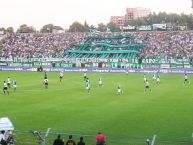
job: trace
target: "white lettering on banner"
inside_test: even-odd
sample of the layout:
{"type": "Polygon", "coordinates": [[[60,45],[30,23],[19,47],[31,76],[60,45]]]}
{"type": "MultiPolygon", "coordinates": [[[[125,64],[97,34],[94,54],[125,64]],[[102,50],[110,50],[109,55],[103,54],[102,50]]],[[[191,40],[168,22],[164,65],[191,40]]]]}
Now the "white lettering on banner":
{"type": "Polygon", "coordinates": [[[111,70],[108,72],[125,72],[125,70],[111,70]]]}
{"type": "Polygon", "coordinates": [[[156,59],[144,59],[143,58],[142,63],[149,63],[154,64],[152,63],[156,63],[160,62],[156,59]]]}
{"type": "Polygon", "coordinates": [[[7,63],[0,63],[0,66],[7,66],[7,63]]]}
{"type": "Polygon", "coordinates": [[[51,63],[45,62],[43,62],[42,65],[51,65],[51,63]]]}
{"type": "Polygon", "coordinates": [[[65,59],[61,58],[46,58],[45,60],[46,62],[50,62],[51,60],[51,62],[56,61],[63,61],[65,59]]]}
{"type": "Polygon", "coordinates": [[[94,69],[93,72],[109,72],[109,70],[100,70],[94,69]]]}
{"type": "Polygon", "coordinates": [[[125,30],[135,30],[136,27],[134,26],[129,25],[127,26],[123,26],[122,29],[125,30]]]}
{"type": "Polygon", "coordinates": [[[24,67],[32,67],[32,64],[23,64],[24,67]]]}
{"type": "Polygon", "coordinates": [[[35,67],[36,66],[40,66],[42,64],[38,62],[34,62],[35,67]]]}
{"type": "Polygon", "coordinates": [[[16,71],[22,71],[24,69],[20,68],[15,68],[16,71]]]}
{"type": "MultiPolygon", "coordinates": [[[[51,72],[61,71],[70,72],[103,72],[120,73],[125,73],[125,71],[127,71],[131,73],[153,73],[157,72],[162,73],[167,73],[178,74],[176,73],[182,74],[186,73],[191,74],[193,74],[193,69],[159,69],[161,70],[157,69],[107,69],[109,68],[103,69],[90,69],[84,68],[86,69],[78,68],[71,69],[55,68],[44,68],[44,71],[51,72]]],[[[28,72],[33,71],[37,71],[37,68],[25,68],[19,67],[21,68],[13,67],[0,67],[0,70],[5,71],[30,71],[28,72]]]]}
{"type": "Polygon", "coordinates": [[[153,30],[158,30],[156,29],[165,30],[167,29],[167,25],[165,24],[153,24],[153,30]]]}
{"type": "Polygon", "coordinates": [[[44,71],[49,72],[50,70],[50,68],[43,68],[44,71]]]}
{"type": "Polygon", "coordinates": [[[184,68],[191,68],[191,66],[189,65],[184,65],[184,68]]]}
{"type": "Polygon", "coordinates": [[[10,66],[20,66],[21,68],[22,64],[23,63],[10,63],[10,66]]]}
{"type": "Polygon", "coordinates": [[[108,59],[99,59],[99,62],[108,62],[108,59]]]}
{"type": "Polygon", "coordinates": [[[0,61],[5,62],[9,61],[10,62],[14,60],[10,58],[5,59],[7,58],[1,57],[0,56],[0,61]]]}
{"type": "Polygon", "coordinates": [[[138,29],[140,31],[151,31],[152,30],[152,26],[150,25],[142,25],[144,26],[139,26],[138,29]]]}
{"type": "Polygon", "coordinates": [[[118,62],[118,59],[109,59],[110,62],[118,62]]]}
{"type": "Polygon", "coordinates": [[[14,71],[16,69],[14,68],[2,68],[3,71],[14,71]]]}
{"type": "Polygon", "coordinates": [[[168,64],[161,64],[161,68],[165,69],[169,69],[170,67],[170,65],[168,64]]]}
{"type": "Polygon", "coordinates": [[[35,72],[37,71],[37,68],[32,68],[31,70],[35,72]]]}
{"type": "Polygon", "coordinates": [[[185,73],[185,71],[183,70],[171,70],[172,73],[185,73]]]}
{"type": "Polygon", "coordinates": [[[166,69],[160,69],[160,73],[168,73],[168,70],[166,69]]]}
{"type": "Polygon", "coordinates": [[[187,74],[193,74],[193,71],[191,70],[186,71],[187,74]]]}
{"type": "Polygon", "coordinates": [[[133,72],[134,74],[135,70],[128,70],[128,72],[132,73],[133,72]]]}
{"type": "Polygon", "coordinates": [[[144,73],[154,73],[154,70],[144,70],[144,73]]]}
{"type": "Polygon", "coordinates": [[[50,71],[56,71],[60,72],[64,70],[61,68],[50,68],[50,71]]]}

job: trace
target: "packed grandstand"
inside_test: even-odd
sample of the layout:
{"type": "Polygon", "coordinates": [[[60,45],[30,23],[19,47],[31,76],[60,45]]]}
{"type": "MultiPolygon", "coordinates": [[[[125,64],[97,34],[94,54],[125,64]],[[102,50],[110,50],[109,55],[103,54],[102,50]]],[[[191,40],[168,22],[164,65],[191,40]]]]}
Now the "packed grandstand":
{"type": "MultiPolygon", "coordinates": [[[[1,49],[0,53],[2,57],[8,58],[17,56],[22,58],[35,57],[57,57],[58,53],[67,49],[76,49],[75,46],[81,43],[84,43],[85,37],[90,35],[90,33],[70,33],[52,34],[48,33],[48,34],[37,33],[25,34],[18,33],[8,36],[1,40],[1,49]]],[[[141,43],[145,44],[145,49],[142,49],[140,55],[145,58],[154,58],[158,56],[164,57],[183,58],[193,58],[193,31],[175,31],[167,32],[154,31],[150,32],[140,32],[120,33],[116,33],[110,34],[114,36],[125,35],[133,36],[134,38],[133,43],[141,43]]],[[[108,33],[101,33],[102,36],[106,36],[111,35],[108,33]]]]}
{"type": "Polygon", "coordinates": [[[113,67],[125,68],[129,68],[133,67],[138,68],[144,63],[143,67],[148,67],[147,62],[151,63],[151,67],[158,67],[163,66],[167,68],[192,68],[193,48],[193,31],[149,31],[147,32],[130,32],[104,33],[96,34],[94,35],[90,33],[61,33],[57,34],[53,33],[29,33],[25,34],[21,33],[16,33],[9,35],[4,36],[1,40],[0,47],[1,65],[8,65],[7,60],[12,60],[20,59],[24,61],[32,60],[35,58],[43,58],[52,59],[52,61],[47,60],[48,63],[53,66],[80,67],[108,67],[114,65],[105,63],[111,59],[111,62],[120,62],[113,67]],[[81,59],[85,62],[80,64],[74,61],[74,59],[81,59]],[[57,65],[53,64],[53,59],[55,63],[56,61],[61,63],[57,65]],[[99,62],[103,62],[105,64],[99,64],[99,62]],[[92,65],[88,64],[92,61],[92,65]],[[127,62],[123,64],[120,64],[122,62],[127,62]],[[62,66],[61,61],[63,64],[62,66]]]}

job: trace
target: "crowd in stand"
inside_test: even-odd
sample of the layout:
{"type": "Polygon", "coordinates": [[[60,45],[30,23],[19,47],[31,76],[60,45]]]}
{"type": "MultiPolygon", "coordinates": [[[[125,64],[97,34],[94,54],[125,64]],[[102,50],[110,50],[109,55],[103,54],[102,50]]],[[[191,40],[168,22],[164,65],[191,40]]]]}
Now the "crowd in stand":
{"type": "Polygon", "coordinates": [[[7,58],[16,56],[25,58],[34,57],[56,57],[57,53],[58,53],[66,49],[72,48],[74,45],[79,43],[83,41],[84,37],[87,34],[81,33],[76,33],[66,34],[68,33],[55,34],[47,33],[49,34],[36,33],[33,33],[29,34],[13,34],[9,36],[2,40],[2,48],[0,51],[1,56],[5,57],[7,58]]]}
{"type": "MultiPolygon", "coordinates": [[[[32,33],[30,34],[13,34],[1,40],[1,44],[0,55],[1,56],[8,58],[16,56],[25,58],[34,57],[57,57],[58,53],[66,49],[75,49],[76,45],[84,42],[84,37],[90,35],[89,33],[68,33],[52,34],[32,33]]],[[[193,32],[189,31],[168,31],[164,32],[156,31],[149,32],[129,32],[124,34],[130,35],[134,37],[133,43],[141,43],[145,44],[145,48],[141,50],[141,57],[152,58],[159,56],[163,57],[167,57],[182,58],[182,57],[189,58],[193,58],[193,32]]],[[[112,35],[120,35],[124,33],[102,33],[101,35],[107,36],[112,35]]]]}
{"type": "Polygon", "coordinates": [[[134,34],[137,36],[136,39],[141,40],[146,45],[145,49],[142,50],[141,56],[143,57],[152,58],[160,56],[160,57],[164,57],[171,58],[169,57],[178,58],[193,58],[193,32],[189,31],[191,32],[185,31],[187,32],[178,31],[180,32],[156,32],[142,33],[134,34]]]}

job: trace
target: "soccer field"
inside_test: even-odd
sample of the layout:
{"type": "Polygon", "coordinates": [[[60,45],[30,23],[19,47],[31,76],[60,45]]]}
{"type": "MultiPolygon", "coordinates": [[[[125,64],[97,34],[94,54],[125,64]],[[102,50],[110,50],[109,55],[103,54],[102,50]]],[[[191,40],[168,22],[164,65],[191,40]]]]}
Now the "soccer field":
{"type": "MultiPolygon", "coordinates": [[[[36,145],[37,139],[28,131],[35,130],[46,131],[47,128],[52,128],[52,132],[48,139],[48,145],[51,145],[58,132],[61,133],[65,141],[67,140],[67,135],[72,133],[76,143],[81,134],[84,138],[87,145],[95,145],[95,136],[99,130],[106,135],[107,141],[107,145],[144,145],[147,138],[151,138],[155,133],[157,136],[157,145],[191,145],[191,135],[193,131],[193,84],[187,85],[183,85],[184,75],[160,75],[161,84],[159,85],[152,81],[152,74],[147,75],[152,91],[153,92],[144,92],[143,74],[131,74],[89,73],[87,74],[91,82],[91,90],[90,94],[87,93],[83,79],[83,73],[64,73],[63,81],[59,83],[59,73],[48,73],[49,85],[48,89],[45,89],[43,83],[44,73],[36,72],[0,72],[0,81],[3,88],[3,81],[9,77],[17,81],[17,89],[15,93],[10,88],[10,95],[4,95],[2,90],[0,94],[1,103],[0,108],[0,117],[9,117],[13,123],[16,131],[16,139],[19,145],[36,145]],[[117,86],[119,82],[123,90],[123,95],[117,95],[117,86]],[[104,87],[98,87],[98,79],[101,75],[103,79],[104,87]]],[[[193,80],[193,76],[189,76],[190,80],[193,80]]]]}

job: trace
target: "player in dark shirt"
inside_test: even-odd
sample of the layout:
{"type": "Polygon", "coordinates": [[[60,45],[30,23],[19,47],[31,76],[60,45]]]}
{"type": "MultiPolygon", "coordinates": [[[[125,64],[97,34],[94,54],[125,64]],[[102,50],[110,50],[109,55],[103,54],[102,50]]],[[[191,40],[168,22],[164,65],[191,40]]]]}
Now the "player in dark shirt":
{"type": "Polygon", "coordinates": [[[47,79],[48,78],[46,70],[44,74],[44,79],[47,79]]]}
{"type": "Polygon", "coordinates": [[[3,91],[5,95],[7,91],[8,96],[9,95],[8,86],[6,82],[7,81],[4,81],[3,86],[3,91]]]}
{"type": "Polygon", "coordinates": [[[44,79],[45,90],[46,89],[48,89],[48,79],[44,79]]]}
{"type": "Polygon", "coordinates": [[[55,138],[53,145],[64,145],[64,144],[63,140],[62,140],[60,135],[59,134],[56,140],[55,138]]]}

